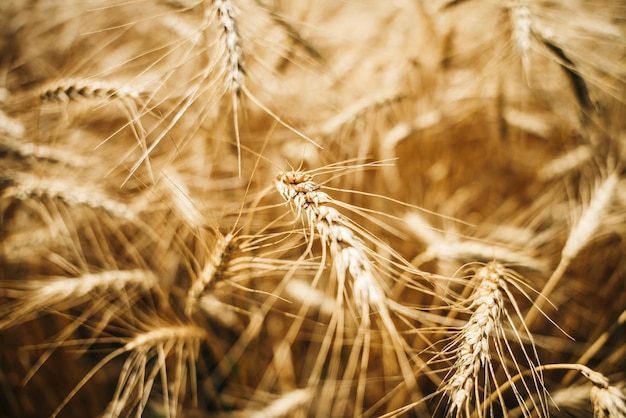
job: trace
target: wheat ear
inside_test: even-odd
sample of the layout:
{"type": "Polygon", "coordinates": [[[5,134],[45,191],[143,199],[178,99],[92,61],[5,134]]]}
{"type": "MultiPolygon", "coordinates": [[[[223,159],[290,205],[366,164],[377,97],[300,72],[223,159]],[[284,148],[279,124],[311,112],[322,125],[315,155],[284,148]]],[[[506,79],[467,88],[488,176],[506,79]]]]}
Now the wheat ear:
{"type": "Polygon", "coordinates": [[[136,217],[134,210],[129,206],[113,199],[92,187],[88,188],[74,184],[66,179],[44,178],[22,173],[13,175],[13,184],[4,190],[1,197],[6,199],[11,198],[23,201],[32,198],[44,198],[57,199],[63,202],[69,206],[77,206],[81,205],[104,212],[115,218],[133,221],[136,217]]]}
{"type": "MultiPolygon", "coordinates": [[[[626,416],[626,396],[622,390],[615,386],[611,385],[609,379],[601,373],[581,364],[545,364],[534,368],[531,371],[539,372],[547,370],[561,370],[578,371],[593,384],[590,393],[590,398],[594,413],[593,418],[622,418],[626,416]]],[[[522,378],[524,374],[520,373],[510,379],[498,389],[505,390],[517,380],[522,378]]],[[[495,394],[490,397],[494,398],[495,394]]],[[[553,400],[557,401],[554,396],[553,400]]]]}
{"type": "Polygon", "coordinates": [[[158,285],[158,279],[153,273],[143,270],[133,270],[119,271],[113,270],[95,274],[87,274],[77,277],[57,277],[39,281],[31,280],[26,282],[10,281],[0,282],[0,295],[15,300],[0,309],[2,320],[0,320],[0,329],[5,328],[30,319],[43,309],[65,310],[86,302],[100,292],[106,292],[116,294],[127,291],[132,287],[146,290],[158,285]]]}
{"type": "Polygon", "coordinates": [[[513,30],[513,36],[516,46],[522,57],[522,63],[524,71],[528,74],[530,70],[529,65],[529,59],[528,55],[531,48],[532,22],[532,17],[526,1],[524,0],[518,0],[510,8],[511,21],[513,30]]]}
{"type": "Polygon", "coordinates": [[[566,242],[562,250],[560,262],[542,289],[541,293],[524,318],[524,322],[528,328],[541,311],[548,298],[556,287],[570,264],[584,247],[593,239],[596,232],[602,224],[602,219],[608,208],[616,191],[619,180],[619,176],[615,172],[607,177],[597,189],[589,205],[584,211],[576,224],[571,230],[566,242]]]}
{"type": "Polygon", "coordinates": [[[42,102],[67,102],[75,100],[121,98],[129,98],[135,100],[140,99],[141,93],[139,90],[126,86],[104,81],[98,81],[86,79],[71,78],[69,79],[61,79],[43,89],[39,96],[42,102]]]}
{"type": "Polygon", "coordinates": [[[228,233],[225,237],[218,232],[217,240],[212,249],[211,255],[199,275],[195,280],[188,292],[185,308],[185,312],[188,317],[196,310],[196,306],[201,296],[211,284],[218,280],[223,271],[226,269],[233,235],[228,233]]]}
{"type": "Polygon", "coordinates": [[[241,140],[239,131],[238,108],[239,97],[244,86],[244,81],[246,72],[244,56],[241,44],[241,38],[239,33],[234,2],[230,0],[213,0],[213,6],[217,12],[219,25],[223,30],[223,36],[224,47],[226,54],[227,76],[226,85],[232,96],[233,116],[233,121],[237,147],[238,151],[238,171],[241,176],[241,140]]]}
{"type": "MultiPolygon", "coordinates": [[[[370,323],[370,309],[380,317],[383,327],[389,334],[406,386],[409,391],[417,388],[417,383],[406,355],[407,344],[398,331],[391,316],[387,296],[376,273],[376,269],[369,257],[365,245],[353,231],[353,223],[347,219],[336,209],[329,205],[332,201],[329,195],[320,190],[320,185],[314,181],[310,174],[300,171],[280,172],[275,179],[275,186],[280,195],[295,208],[297,215],[305,218],[312,231],[314,227],[322,242],[329,250],[338,279],[339,284],[338,295],[343,292],[342,288],[348,276],[352,279],[352,295],[359,311],[362,329],[368,330],[370,323]]],[[[359,380],[357,407],[361,404],[364,388],[359,380]]],[[[364,353],[363,361],[367,361],[368,354],[364,353]]],[[[340,309],[342,299],[338,296],[340,309]]],[[[363,338],[368,338],[365,331],[363,338]]],[[[367,364],[361,364],[362,369],[367,364]]]]}
{"type": "Polygon", "coordinates": [[[501,326],[500,321],[504,306],[503,297],[501,287],[506,285],[502,280],[498,265],[492,263],[478,270],[476,276],[480,281],[471,306],[475,310],[468,322],[464,327],[461,334],[462,343],[459,349],[454,367],[455,372],[447,384],[447,390],[451,403],[450,414],[460,415],[464,412],[469,416],[470,408],[469,403],[473,395],[479,393],[476,384],[480,371],[490,364],[491,359],[489,343],[497,329],[501,326]]]}
{"type": "Polygon", "coordinates": [[[10,137],[15,138],[21,138],[24,136],[26,129],[24,125],[19,121],[7,115],[4,111],[0,110],[0,133],[6,134],[10,137]]]}
{"type": "MultiPolygon", "coordinates": [[[[184,382],[186,378],[185,362],[194,367],[200,342],[206,340],[207,334],[203,329],[193,325],[171,325],[156,327],[137,335],[123,346],[109,354],[87,373],[57,408],[52,416],[56,417],[79,390],[105,365],[117,357],[127,353],[130,355],[125,360],[114,397],[102,417],[117,417],[130,414],[129,409],[136,409],[137,416],[141,416],[145,408],[158,374],[161,379],[164,413],[168,417],[174,417],[178,408],[178,402],[185,392],[184,382]],[[174,356],[176,361],[173,365],[168,361],[168,356],[174,356]],[[167,373],[166,369],[174,367],[174,373],[167,373]],[[149,362],[156,357],[154,364],[149,362]]],[[[194,377],[189,375],[190,380],[194,382],[194,377]]]]}

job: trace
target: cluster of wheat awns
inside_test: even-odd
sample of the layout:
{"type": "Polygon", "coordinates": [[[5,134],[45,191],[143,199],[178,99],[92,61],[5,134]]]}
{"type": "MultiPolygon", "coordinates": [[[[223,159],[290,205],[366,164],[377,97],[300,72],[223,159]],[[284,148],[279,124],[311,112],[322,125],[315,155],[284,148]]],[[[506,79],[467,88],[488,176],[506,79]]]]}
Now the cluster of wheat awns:
{"type": "Polygon", "coordinates": [[[0,382],[0,415],[10,417],[165,417],[446,416],[450,417],[625,416],[626,348],[626,119],[626,7],[617,0],[463,0],[338,1],[238,0],[19,0],[0,2],[0,382]]]}

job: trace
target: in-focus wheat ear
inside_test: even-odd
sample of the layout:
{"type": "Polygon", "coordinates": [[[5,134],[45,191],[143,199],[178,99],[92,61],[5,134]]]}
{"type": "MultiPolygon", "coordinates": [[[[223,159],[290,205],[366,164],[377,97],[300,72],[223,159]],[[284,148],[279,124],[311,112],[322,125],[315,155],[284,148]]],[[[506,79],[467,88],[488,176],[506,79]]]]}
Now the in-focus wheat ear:
{"type": "MultiPolygon", "coordinates": [[[[490,407],[481,394],[487,396],[498,382],[498,375],[503,374],[513,387],[523,417],[530,417],[534,412],[547,417],[547,405],[542,375],[536,371],[539,363],[532,338],[525,328],[532,347],[530,353],[524,348],[521,334],[513,332],[516,342],[521,344],[521,350],[524,361],[516,358],[505,327],[515,330],[516,326],[506,307],[506,300],[513,309],[517,317],[521,320],[522,315],[507,282],[514,283],[515,276],[497,262],[490,262],[477,270],[473,278],[478,282],[475,291],[470,297],[471,316],[451,345],[455,354],[455,360],[451,373],[444,383],[444,388],[449,399],[448,417],[472,416],[475,411],[482,417],[490,407]],[[526,362],[531,372],[533,382],[531,388],[524,380],[522,386],[515,386],[513,376],[523,374],[522,363],[526,362]],[[527,400],[521,394],[522,390],[536,395],[537,400],[527,400]],[[500,363],[499,367],[493,362],[494,353],[500,363]],[[513,362],[512,367],[506,364],[510,358],[513,362]]],[[[497,393],[501,400],[499,389],[495,388],[497,393]]]]}
{"type": "MultiPolygon", "coordinates": [[[[338,297],[339,308],[342,308],[343,285],[351,285],[353,298],[358,310],[359,320],[367,335],[370,327],[370,316],[375,315],[380,319],[382,330],[388,334],[407,388],[413,395],[417,395],[417,382],[407,355],[411,349],[398,331],[392,317],[386,293],[377,274],[377,269],[370,259],[364,244],[353,231],[355,225],[336,209],[330,206],[332,199],[328,194],[320,190],[321,186],[315,182],[310,174],[300,171],[277,173],[274,183],[279,194],[292,205],[297,215],[306,219],[312,236],[316,230],[321,241],[329,250],[338,279],[338,297]]],[[[365,389],[360,378],[356,396],[362,399],[365,389]]],[[[362,360],[366,362],[370,353],[364,352],[362,360]]],[[[369,350],[365,341],[363,350],[369,350]]],[[[367,368],[367,363],[360,366],[367,368]]]]}

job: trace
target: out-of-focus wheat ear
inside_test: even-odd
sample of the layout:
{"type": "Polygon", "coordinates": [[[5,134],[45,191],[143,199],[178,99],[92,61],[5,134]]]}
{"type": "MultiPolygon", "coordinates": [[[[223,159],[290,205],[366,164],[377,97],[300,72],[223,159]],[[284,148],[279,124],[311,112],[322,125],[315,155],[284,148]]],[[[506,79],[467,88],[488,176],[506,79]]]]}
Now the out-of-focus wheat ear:
{"type": "Polygon", "coordinates": [[[248,416],[252,418],[276,418],[290,416],[301,407],[306,405],[313,400],[314,393],[309,389],[297,389],[286,393],[275,399],[268,405],[260,410],[250,411],[248,416]]]}
{"type": "Polygon", "coordinates": [[[226,62],[225,78],[226,90],[231,93],[233,113],[233,120],[236,143],[238,150],[238,172],[241,177],[241,142],[239,126],[239,101],[245,80],[246,72],[246,67],[238,25],[237,16],[237,12],[234,1],[230,0],[211,0],[211,6],[217,13],[217,20],[222,32],[221,36],[226,62]]]}
{"type": "Polygon", "coordinates": [[[75,78],[69,78],[67,79],[61,79],[51,83],[42,88],[39,97],[43,103],[50,102],[65,102],[85,100],[130,98],[128,99],[139,100],[142,95],[141,91],[126,85],[106,81],[75,78]]]}
{"type": "Polygon", "coordinates": [[[229,258],[235,244],[233,243],[234,237],[232,234],[223,235],[218,231],[216,231],[217,236],[216,241],[213,246],[209,250],[211,253],[199,274],[195,279],[188,291],[185,307],[185,314],[188,316],[192,315],[195,310],[199,300],[203,293],[206,292],[213,283],[219,280],[221,275],[228,266],[229,258]]]}
{"type": "Polygon", "coordinates": [[[98,163],[97,159],[84,154],[78,155],[74,152],[63,147],[43,144],[38,144],[20,139],[0,138],[0,152],[5,152],[16,159],[23,160],[37,160],[43,162],[59,163],[66,167],[81,169],[89,168],[98,163]]]}
{"type": "Polygon", "coordinates": [[[486,262],[492,259],[496,259],[505,264],[523,267],[542,272],[547,270],[548,266],[543,260],[533,256],[527,251],[517,250],[496,242],[488,242],[468,237],[464,239],[453,233],[445,235],[429,225],[425,218],[414,212],[408,212],[405,216],[406,224],[414,235],[427,245],[426,249],[412,260],[413,265],[419,266],[433,260],[441,260],[454,261],[461,265],[474,260],[486,262]]]}
{"type": "Polygon", "coordinates": [[[540,294],[526,315],[524,319],[526,326],[530,327],[551,294],[558,284],[572,261],[577,257],[581,250],[591,242],[599,228],[603,225],[603,221],[615,194],[619,180],[619,175],[614,172],[609,175],[597,188],[591,200],[573,227],[572,227],[561,253],[561,258],[559,263],[542,289],[540,294]]]}
{"type": "MultiPolygon", "coordinates": [[[[15,139],[23,137],[26,130],[25,126],[17,119],[11,117],[4,112],[5,111],[0,110],[0,133],[4,134],[11,138],[15,139]]],[[[4,138],[0,139],[4,141],[4,138]]]]}
{"type": "Polygon", "coordinates": [[[393,91],[389,92],[378,93],[374,96],[362,99],[352,104],[338,114],[321,125],[320,133],[325,136],[332,136],[338,134],[341,129],[351,124],[358,123],[361,118],[365,117],[368,113],[373,112],[408,98],[406,93],[393,91]]]}
{"type": "Polygon", "coordinates": [[[583,144],[551,160],[551,161],[541,168],[538,174],[540,179],[545,180],[555,179],[568,173],[577,168],[582,166],[591,159],[593,155],[592,149],[588,144],[583,144]]]}
{"type": "MultiPolygon", "coordinates": [[[[74,102],[83,104],[89,103],[93,106],[98,106],[109,103],[119,103],[128,120],[127,125],[132,131],[141,150],[146,157],[142,159],[145,163],[152,182],[154,182],[154,175],[148,155],[148,145],[146,141],[146,133],[141,120],[143,110],[146,104],[144,98],[148,97],[149,93],[128,84],[120,83],[97,79],[66,78],[49,83],[41,89],[39,95],[42,105],[51,105],[51,103],[69,103],[74,102]]],[[[132,167],[131,174],[135,172],[136,167],[132,167]]]]}
{"type": "Polygon", "coordinates": [[[179,403],[185,395],[187,378],[194,384],[195,378],[190,371],[194,369],[200,343],[208,338],[203,329],[194,325],[162,325],[138,334],[126,342],[124,346],[112,352],[105,357],[86,374],[71,392],[57,408],[52,416],[56,417],[67,404],[100,369],[117,357],[128,354],[118,381],[114,396],[102,417],[115,417],[136,415],[141,417],[153,392],[158,390],[154,388],[154,383],[160,379],[163,411],[164,416],[175,417],[179,409],[179,403]]]}
{"type": "Polygon", "coordinates": [[[521,55],[523,68],[527,75],[530,70],[529,55],[532,45],[532,34],[533,30],[532,25],[532,16],[526,0],[516,0],[509,8],[510,18],[513,30],[512,29],[512,34],[515,46],[521,55]]]}
{"type": "Polygon", "coordinates": [[[44,198],[57,199],[69,206],[85,206],[94,210],[106,213],[112,217],[122,220],[131,221],[135,220],[137,215],[130,205],[116,200],[94,187],[87,187],[77,184],[76,179],[62,178],[46,178],[24,173],[15,173],[10,179],[11,185],[3,190],[1,197],[5,199],[14,199],[20,201],[31,199],[40,199],[44,198]]]}
{"type": "Polygon", "coordinates": [[[131,292],[135,289],[141,291],[148,291],[158,285],[158,279],[152,272],[143,270],[110,270],[100,273],[93,273],[75,277],[53,277],[40,280],[7,280],[0,282],[0,296],[11,300],[4,305],[0,307],[0,329],[16,325],[34,318],[43,310],[57,311],[66,311],[87,302],[92,298],[96,298],[103,294],[110,295],[118,295],[131,292]]]}

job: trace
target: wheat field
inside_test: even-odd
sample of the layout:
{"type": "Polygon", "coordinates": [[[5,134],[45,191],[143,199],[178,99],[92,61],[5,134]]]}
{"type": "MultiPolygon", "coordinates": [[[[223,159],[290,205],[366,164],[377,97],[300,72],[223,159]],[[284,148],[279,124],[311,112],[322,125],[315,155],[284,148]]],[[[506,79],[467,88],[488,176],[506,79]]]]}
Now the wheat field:
{"type": "Polygon", "coordinates": [[[0,308],[0,417],[39,417],[581,417],[626,417],[626,4],[616,0],[316,0],[3,0],[0,4],[0,308]]]}

